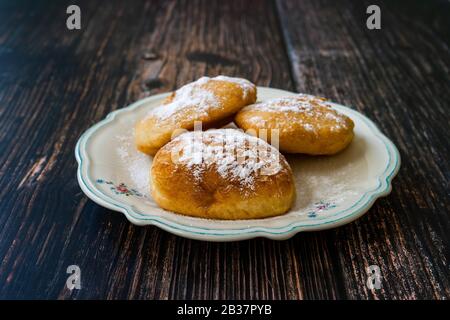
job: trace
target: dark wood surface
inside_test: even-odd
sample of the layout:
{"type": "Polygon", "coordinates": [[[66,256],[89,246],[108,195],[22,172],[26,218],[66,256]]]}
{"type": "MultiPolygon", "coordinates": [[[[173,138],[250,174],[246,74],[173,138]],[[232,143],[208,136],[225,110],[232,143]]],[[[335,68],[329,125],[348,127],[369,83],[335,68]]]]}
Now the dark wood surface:
{"type": "Polygon", "coordinates": [[[445,1],[339,1],[332,0],[276,1],[204,1],[151,1],[130,3],[123,1],[77,1],[82,13],[82,30],[68,31],[65,26],[67,2],[0,2],[0,298],[65,299],[205,299],[450,299],[449,133],[450,79],[449,74],[450,4],[445,1]],[[152,227],[134,227],[122,215],[96,205],[81,192],[76,180],[75,143],[83,131],[115,110],[145,96],[172,90],[203,75],[219,74],[246,77],[259,85],[323,95],[337,102],[354,107],[374,120],[398,147],[402,156],[402,165],[390,195],[377,201],[371,210],[357,221],[333,230],[299,234],[285,242],[260,239],[231,243],[210,243],[184,239],[152,227]],[[379,4],[382,14],[382,30],[368,30],[365,26],[368,4],[379,4]],[[66,267],[74,264],[81,267],[82,289],[70,291],[66,287],[66,267]],[[382,286],[381,290],[368,290],[366,267],[376,264],[382,269],[382,286]]]}

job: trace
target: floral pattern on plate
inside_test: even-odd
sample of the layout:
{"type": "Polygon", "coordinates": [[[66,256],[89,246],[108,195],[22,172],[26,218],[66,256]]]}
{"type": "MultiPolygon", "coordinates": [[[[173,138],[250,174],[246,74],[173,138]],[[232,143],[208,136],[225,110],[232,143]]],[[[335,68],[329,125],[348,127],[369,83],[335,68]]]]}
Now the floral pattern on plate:
{"type": "Polygon", "coordinates": [[[130,196],[131,195],[139,197],[144,197],[144,195],[135,189],[131,188],[128,187],[125,183],[121,183],[117,184],[109,180],[99,179],[95,181],[100,184],[105,184],[110,185],[110,188],[115,194],[120,195],[130,196]]]}
{"type": "Polygon", "coordinates": [[[321,201],[314,203],[313,208],[312,210],[307,213],[309,214],[307,214],[309,218],[316,218],[318,213],[324,211],[334,208],[336,208],[336,204],[332,201],[327,201],[321,200],[321,201]]]}

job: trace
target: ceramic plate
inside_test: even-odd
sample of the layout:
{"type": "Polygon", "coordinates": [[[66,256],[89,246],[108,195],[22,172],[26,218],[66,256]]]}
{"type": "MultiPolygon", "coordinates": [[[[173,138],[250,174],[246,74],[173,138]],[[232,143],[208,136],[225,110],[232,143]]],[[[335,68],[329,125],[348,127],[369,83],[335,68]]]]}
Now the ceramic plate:
{"type": "MultiPolygon", "coordinates": [[[[149,193],[149,174],[152,158],[136,151],[133,144],[133,128],[136,121],[144,116],[151,109],[159,105],[168,93],[153,96],[139,101],[125,108],[110,113],[106,118],[89,129],[80,137],[75,150],[78,167],[77,175],[80,186],[87,196],[100,205],[123,213],[130,222],[137,225],[154,225],[174,234],[189,238],[213,241],[230,241],[261,237],[281,240],[286,239],[301,231],[314,231],[336,227],[351,222],[367,212],[377,198],[388,194],[391,190],[391,182],[400,167],[400,158],[396,146],[378,130],[372,121],[351,108],[332,103],[334,108],[350,117],[355,123],[355,137],[350,146],[338,155],[318,157],[299,155],[288,155],[287,159],[293,170],[296,182],[297,200],[290,212],[281,216],[263,219],[226,221],[195,218],[176,214],[159,208],[152,199],[149,193]]],[[[292,95],[295,93],[270,88],[258,87],[258,101],[292,95]]]]}

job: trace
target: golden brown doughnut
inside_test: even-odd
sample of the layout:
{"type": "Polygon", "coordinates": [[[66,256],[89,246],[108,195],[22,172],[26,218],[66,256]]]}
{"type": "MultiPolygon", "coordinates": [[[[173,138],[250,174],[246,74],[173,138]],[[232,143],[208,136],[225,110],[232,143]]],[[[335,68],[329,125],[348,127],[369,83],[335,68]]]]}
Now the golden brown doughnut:
{"type": "Polygon", "coordinates": [[[235,113],[243,107],[256,101],[256,86],[247,80],[239,78],[234,78],[222,76],[213,78],[203,77],[196,81],[188,84],[175,91],[158,107],[154,109],[143,119],[136,124],[135,131],[135,143],[138,149],[143,152],[148,154],[153,155],[164,145],[171,140],[172,136],[177,133],[177,129],[183,129],[190,130],[194,129],[194,122],[201,121],[203,129],[219,127],[231,122],[235,113]]]}
{"type": "Polygon", "coordinates": [[[354,125],[353,121],[348,117],[336,111],[324,100],[326,99],[303,94],[293,96],[265,101],[248,106],[244,108],[236,115],[235,120],[237,126],[245,130],[249,130],[261,137],[261,130],[265,129],[267,136],[267,140],[271,142],[271,136],[277,132],[271,129],[278,129],[280,151],[288,153],[302,153],[314,155],[329,155],[334,154],[344,149],[352,140],[354,135],[353,131],[354,125]]]}
{"type": "Polygon", "coordinates": [[[274,148],[261,139],[245,134],[241,130],[231,129],[218,129],[214,130],[188,132],[180,135],[159,150],[153,160],[151,171],[152,186],[151,191],[153,199],[162,208],[181,214],[198,217],[216,219],[248,219],[263,218],[282,214],[288,211],[292,204],[295,197],[295,188],[292,172],[285,158],[274,148]]]}

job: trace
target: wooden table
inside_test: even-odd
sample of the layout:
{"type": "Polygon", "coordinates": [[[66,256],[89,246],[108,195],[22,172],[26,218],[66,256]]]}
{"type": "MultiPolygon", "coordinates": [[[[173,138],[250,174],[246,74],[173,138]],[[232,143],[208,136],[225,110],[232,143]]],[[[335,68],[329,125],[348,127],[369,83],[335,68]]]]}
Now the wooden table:
{"type": "Polygon", "coordinates": [[[450,4],[445,1],[371,1],[301,0],[166,1],[129,2],[76,1],[82,12],[81,30],[66,30],[66,8],[72,2],[36,3],[0,3],[0,298],[117,299],[336,299],[450,299],[450,273],[449,128],[450,4]],[[210,243],[184,239],[152,227],[135,227],[120,214],[98,206],[82,193],[76,180],[75,144],[81,133],[111,112],[143,97],[172,90],[201,76],[219,74],[245,77],[260,85],[321,95],[339,103],[353,107],[371,118],[398,147],[402,156],[402,165],[390,195],[377,201],[365,216],[343,227],[322,232],[302,233],[286,241],[255,240],[230,243],[210,243]],[[381,7],[381,30],[368,30],[366,8],[371,3],[381,7]],[[372,290],[366,286],[368,265],[379,265],[382,275],[382,289],[372,290]],[[78,265],[81,270],[81,289],[67,290],[66,283],[68,265],[78,265]]]}

